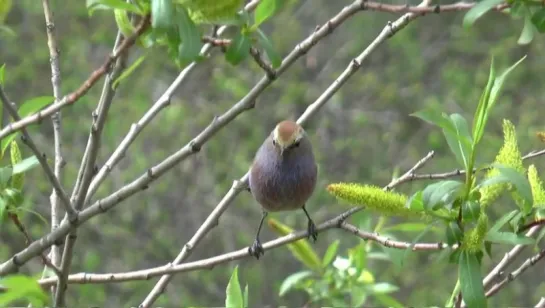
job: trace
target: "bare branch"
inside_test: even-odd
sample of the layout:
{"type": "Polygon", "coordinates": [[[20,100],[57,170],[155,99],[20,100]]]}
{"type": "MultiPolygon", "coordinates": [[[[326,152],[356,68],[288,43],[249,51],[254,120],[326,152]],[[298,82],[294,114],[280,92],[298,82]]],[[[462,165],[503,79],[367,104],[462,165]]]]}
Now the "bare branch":
{"type": "Polygon", "coordinates": [[[74,103],[87,93],[92,86],[105,74],[109,71],[110,67],[121,54],[135,43],[137,38],[149,27],[150,21],[150,15],[146,15],[136,29],[135,33],[126,39],[116,51],[109,55],[105,62],[88,77],[77,90],[66,96],[59,102],[53,104],[34,114],[9,124],[0,131],[0,139],[31,124],[38,122],[44,118],[52,115],[61,109],[74,103]]]}
{"type": "MultiPolygon", "coordinates": [[[[125,273],[109,274],[92,274],[82,273],[70,275],[68,279],[68,283],[94,283],[117,282],[139,280],[146,280],[150,278],[167,274],[179,273],[193,271],[206,268],[210,269],[216,265],[233,261],[250,256],[246,247],[239,250],[213,257],[193,262],[190,262],[178,265],[169,264],[155,268],[125,273]]],[[[295,232],[290,234],[267,242],[263,244],[263,249],[268,250],[279,247],[284,245],[308,237],[307,230],[295,232]]],[[[326,230],[336,228],[344,220],[354,213],[362,209],[359,206],[344,213],[317,226],[317,231],[322,232],[326,230]]],[[[55,283],[58,278],[52,277],[51,278],[43,279],[38,282],[43,286],[47,286],[55,283]]]]}
{"type": "Polygon", "coordinates": [[[435,243],[417,243],[413,244],[408,242],[398,241],[392,240],[386,237],[381,236],[377,233],[373,233],[360,230],[355,226],[346,222],[342,222],[340,226],[341,229],[350,233],[354,234],[364,240],[370,240],[378,243],[386,247],[401,249],[405,249],[409,248],[413,251],[426,251],[424,250],[433,251],[446,249],[448,248],[453,249],[457,249],[459,245],[450,246],[444,243],[439,242],[435,243]]]}
{"type": "MultiPolygon", "coordinates": [[[[113,83],[120,75],[125,66],[127,55],[127,51],[118,58],[114,67],[111,73],[106,75],[101,95],[97,109],[93,114],[93,122],[91,126],[87,145],[85,150],[75,186],[71,198],[71,200],[77,210],[81,210],[93,173],[93,169],[100,145],[100,139],[107,115],[117,88],[113,88],[113,83]]],[[[66,236],[64,249],[62,256],[61,270],[62,274],[57,284],[55,298],[55,307],[65,306],[64,302],[66,287],[66,279],[69,273],[72,261],[74,245],[77,238],[77,228],[72,228],[71,232],[66,236]]],[[[122,35],[119,30],[114,45],[114,51],[118,48],[122,41],[122,35]]]]}
{"type": "Polygon", "coordinates": [[[486,293],[486,297],[490,297],[497,293],[500,289],[509,283],[513,281],[524,272],[532,266],[536,264],[537,262],[545,257],[545,249],[542,249],[539,253],[526,260],[521,266],[514,271],[510,273],[501,281],[492,286],[486,293]]]}
{"type": "MultiPolygon", "coordinates": [[[[11,220],[16,226],[18,230],[22,233],[25,238],[25,244],[27,245],[31,243],[32,239],[30,235],[25,227],[20,220],[17,214],[13,212],[9,211],[8,212],[8,216],[11,220]]],[[[46,268],[50,268],[58,277],[60,274],[60,270],[56,265],[52,264],[51,260],[43,253],[39,255],[46,268]]]]}
{"type": "MultiPolygon", "coordinates": [[[[526,246],[524,245],[515,245],[510,251],[506,253],[502,260],[493,268],[483,280],[483,285],[485,289],[495,280],[501,276],[501,274],[507,266],[513,262],[515,258],[519,255],[526,246]]],[[[531,237],[539,232],[539,230],[544,226],[539,225],[532,228],[525,234],[527,237],[531,237]]]]}
{"type": "Polygon", "coordinates": [[[426,156],[416,163],[413,167],[400,177],[394,180],[386,186],[386,190],[390,190],[394,187],[399,185],[400,184],[410,180],[413,176],[414,178],[414,173],[419,169],[428,161],[435,155],[434,151],[430,151],[426,156]]]}
{"type": "MultiPolygon", "coordinates": [[[[52,170],[48,164],[45,155],[39,151],[26,129],[22,129],[23,139],[24,143],[27,144],[38,160],[44,171],[49,181],[57,193],[60,197],[65,210],[68,216],[70,221],[74,221],[77,217],[77,213],[71,205],[65,192],[52,170]]],[[[13,119],[17,121],[21,119],[16,109],[13,107],[0,84],[0,98],[5,108],[9,113],[13,119]]]]}
{"type": "MultiPolygon", "coordinates": [[[[55,31],[55,25],[52,10],[51,11],[49,0],[42,0],[45,20],[48,47],[50,56],[51,74],[51,79],[53,94],[55,101],[54,103],[58,103],[61,97],[61,80],[59,60],[59,48],[57,42],[55,31]]],[[[54,174],[62,184],[62,176],[61,172],[64,165],[64,159],[62,153],[62,138],[61,133],[62,129],[61,122],[61,112],[59,111],[52,116],[52,120],[54,143],[54,174]]],[[[55,230],[58,226],[60,222],[60,214],[59,203],[61,202],[60,198],[57,194],[54,188],[50,196],[51,214],[51,231],[55,230]]],[[[60,265],[60,247],[57,245],[53,245],[50,253],[52,265],[60,265]]],[[[44,268],[43,275],[46,275],[46,268],[44,268]]]]}

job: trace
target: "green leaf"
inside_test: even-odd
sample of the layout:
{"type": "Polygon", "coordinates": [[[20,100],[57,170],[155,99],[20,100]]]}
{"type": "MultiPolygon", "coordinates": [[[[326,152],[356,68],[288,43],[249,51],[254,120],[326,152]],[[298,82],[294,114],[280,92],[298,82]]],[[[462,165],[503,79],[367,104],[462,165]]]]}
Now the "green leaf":
{"type": "Polygon", "coordinates": [[[230,279],[226,289],[226,293],[225,308],[243,308],[243,296],[241,288],[239,283],[238,276],[238,266],[236,266],[233,271],[230,279]]]}
{"type": "Polygon", "coordinates": [[[1,152],[0,157],[1,158],[4,156],[5,152],[15,137],[20,133],[17,132],[15,132],[7,136],[1,140],[0,141],[1,152]]]}
{"type": "Polygon", "coordinates": [[[502,243],[514,245],[530,245],[535,243],[534,239],[521,234],[518,234],[510,232],[491,232],[489,231],[486,236],[485,239],[488,241],[496,243],[502,243]]]}
{"type": "Polygon", "coordinates": [[[147,57],[147,53],[139,57],[130,67],[123,71],[123,72],[113,83],[111,87],[115,89],[119,83],[125,79],[137,69],[140,65],[146,58],[147,57]]]}
{"type": "Polygon", "coordinates": [[[462,206],[462,216],[465,222],[471,221],[475,221],[480,217],[481,211],[480,205],[479,202],[475,201],[471,201],[467,200],[462,206]]]}
{"type": "MultiPolygon", "coordinates": [[[[297,259],[310,269],[317,271],[321,271],[321,260],[316,252],[309,243],[308,239],[302,239],[286,245],[292,253],[296,259],[297,259]]],[[[283,236],[293,232],[293,229],[287,226],[272,218],[268,220],[268,226],[275,232],[283,236]]]]}
{"type": "Polygon", "coordinates": [[[477,109],[475,113],[473,124],[473,147],[475,148],[480,141],[484,133],[490,109],[488,108],[489,102],[490,93],[495,80],[494,58],[492,56],[490,67],[489,77],[487,83],[486,87],[481,95],[477,109]]]}
{"type": "Polygon", "coordinates": [[[449,147],[454,154],[458,162],[467,169],[472,142],[467,123],[465,119],[460,115],[454,114],[449,117],[444,113],[431,109],[425,109],[412,114],[411,115],[442,128],[449,147]]]}
{"type": "Polygon", "coordinates": [[[517,44],[521,45],[525,45],[531,43],[534,38],[535,35],[534,24],[532,24],[532,21],[530,16],[526,15],[524,18],[524,24],[523,29],[521,33],[517,42],[517,44]]]}
{"type": "Polygon", "coordinates": [[[463,183],[459,181],[451,180],[444,180],[427,186],[423,191],[423,199],[424,207],[429,211],[433,211],[446,204],[450,204],[458,197],[459,193],[463,187],[463,183]]]}
{"type": "Polygon", "coordinates": [[[397,300],[390,296],[385,294],[375,294],[374,296],[379,303],[380,303],[382,307],[397,308],[402,308],[406,307],[406,306],[399,302],[397,300]]]}
{"type": "MultiPolygon", "coordinates": [[[[174,27],[174,6],[171,0],[151,0],[151,23],[153,29],[158,29],[165,30],[174,27]]],[[[185,11],[185,7],[183,10],[185,11]]]]}
{"type": "Polygon", "coordinates": [[[405,207],[410,209],[416,212],[419,212],[424,211],[423,195],[423,191],[418,191],[409,198],[406,203],[405,207]]]}
{"type": "Polygon", "coordinates": [[[485,297],[484,288],[482,284],[482,277],[480,265],[476,254],[473,254],[468,251],[461,251],[459,259],[459,275],[462,297],[468,308],[487,308],[487,302],[485,297]]]}
{"type": "Polygon", "coordinates": [[[255,10],[254,17],[254,23],[253,27],[257,27],[268,19],[272,16],[279,10],[282,1],[284,0],[261,0],[255,10]]]}
{"type": "Polygon", "coordinates": [[[514,210],[510,212],[505,214],[499,219],[496,221],[494,225],[490,228],[488,232],[496,232],[500,230],[503,226],[516,216],[519,212],[518,210],[514,210]]]}
{"type": "Polygon", "coordinates": [[[322,261],[322,266],[325,267],[329,265],[336,255],[338,247],[340,243],[340,242],[338,239],[329,245],[328,249],[327,249],[322,261]]]}
{"type": "MultiPolygon", "coordinates": [[[[11,165],[15,165],[21,162],[22,158],[20,150],[16,141],[12,141],[11,144],[10,151],[11,165]]],[[[11,186],[16,189],[21,190],[24,184],[24,174],[16,174],[12,176],[11,181],[11,186]]]]}
{"type": "Polygon", "coordinates": [[[450,121],[446,118],[446,114],[443,113],[439,111],[432,109],[424,109],[411,114],[410,115],[421,119],[429,123],[437,126],[443,129],[448,129],[453,130],[452,125],[450,121]]]}
{"type": "Polygon", "coordinates": [[[258,38],[258,39],[265,51],[271,63],[272,67],[276,69],[277,68],[281,65],[282,61],[281,57],[278,54],[274,48],[271,42],[268,38],[265,33],[260,30],[262,29],[257,28],[258,38]]]}
{"type": "Polygon", "coordinates": [[[201,35],[197,27],[192,20],[189,15],[185,8],[179,8],[177,11],[178,28],[180,33],[181,43],[179,47],[179,52],[178,57],[182,63],[187,63],[195,60],[199,54],[203,44],[201,40],[201,35]]]}
{"type": "Polygon", "coordinates": [[[292,289],[300,282],[306,278],[310,277],[313,273],[314,272],[308,271],[302,271],[290,275],[283,281],[280,287],[279,294],[281,297],[285,295],[288,291],[292,289]]]}
{"type": "Polygon", "coordinates": [[[53,96],[42,96],[40,97],[36,97],[26,101],[19,107],[18,112],[20,117],[23,118],[40,110],[51,103],[55,101],[53,96]]]}
{"type": "Polygon", "coordinates": [[[4,217],[5,212],[7,207],[7,203],[4,199],[2,195],[0,195],[0,226],[2,222],[4,217]]]}
{"type": "Polygon", "coordinates": [[[461,115],[457,114],[453,114],[449,117],[454,129],[453,133],[450,129],[444,129],[444,133],[448,144],[452,151],[455,155],[457,159],[467,171],[470,165],[470,161],[471,146],[473,142],[469,132],[467,121],[461,115]]]}
{"type": "Polygon", "coordinates": [[[7,291],[0,293],[0,306],[5,307],[11,306],[22,300],[29,302],[34,306],[44,306],[48,301],[48,295],[45,293],[37,282],[35,278],[29,277],[22,275],[12,275],[1,279],[0,283],[7,291]]]}
{"type": "Polygon", "coordinates": [[[244,308],[249,307],[249,293],[248,284],[246,284],[244,291],[243,297],[244,299],[243,306],[246,307],[244,308]]]}
{"type": "Polygon", "coordinates": [[[537,11],[532,15],[531,20],[532,23],[537,29],[540,33],[545,33],[545,8],[541,8],[541,9],[537,11]]]}
{"type": "Polygon", "coordinates": [[[24,159],[20,162],[14,165],[13,166],[13,175],[14,175],[25,172],[39,165],[39,160],[35,157],[37,156],[31,156],[29,157],[24,159]]]}
{"type": "Polygon", "coordinates": [[[126,10],[118,9],[114,9],[114,17],[117,25],[122,34],[126,36],[127,37],[131,35],[134,32],[135,28],[132,24],[129,18],[128,14],[126,10]]]}
{"type": "Polygon", "coordinates": [[[396,286],[389,283],[377,283],[367,287],[367,289],[373,293],[382,294],[386,294],[394,292],[400,289],[396,286]]]}
{"type": "Polygon", "coordinates": [[[225,55],[227,61],[233,65],[236,65],[246,58],[248,56],[251,45],[250,43],[250,39],[245,33],[239,32],[235,37],[227,49],[225,55]]]}
{"type": "MultiPolygon", "coordinates": [[[[420,232],[428,228],[429,224],[423,223],[401,223],[392,226],[386,227],[382,229],[382,232],[390,232],[394,231],[409,232],[420,232]]],[[[435,232],[439,230],[438,228],[432,228],[432,230],[430,230],[435,232]]]]}
{"type": "Polygon", "coordinates": [[[0,66],[0,84],[4,85],[5,68],[5,63],[0,66]]]}
{"type": "Polygon", "coordinates": [[[488,108],[490,109],[492,106],[496,101],[500,94],[503,87],[503,85],[505,81],[511,72],[523,61],[524,61],[527,56],[526,55],[523,57],[511,66],[505,70],[502,74],[495,79],[494,85],[491,91],[490,96],[490,102],[488,108]]]}
{"type": "Polygon", "coordinates": [[[466,13],[464,17],[463,22],[464,27],[468,28],[469,27],[479,18],[494,7],[504,2],[503,0],[485,0],[478,3],[466,13]]]}
{"type": "Polygon", "coordinates": [[[138,7],[138,6],[134,5],[123,0],[87,0],[86,3],[89,15],[93,14],[95,10],[102,9],[112,10],[113,9],[120,9],[141,15],[142,13],[138,7]]]}
{"type": "Polygon", "coordinates": [[[460,243],[463,237],[463,233],[459,226],[457,222],[450,222],[447,227],[446,230],[446,240],[447,244],[451,246],[457,243],[460,243]]]}
{"type": "Polygon", "coordinates": [[[7,166],[5,167],[0,168],[0,186],[1,188],[6,187],[7,184],[13,173],[13,171],[12,167],[7,166]]]}
{"type": "Polygon", "coordinates": [[[4,0],[0,1],[0,24],[2,24],[5,18],[11,9],[12,7],[12,0],[4,0]]]}
{"type": "Polygon", "coordinates": [[[525,202],[525,205],[523,206],[523,210],[525,213],[530,210],[533,203],[533,198],[530,185],[528,179],[516,170],[510,167],[504,166],[500,164],[494,163],[493,167],[498,169],[501,175],[509,179],[509,182],[513,184],[516,188],[519,194],[521,195],[525,202]]]}
{"type": "Polygon", "coordinates": [[[12,188],[5,188],[3,192],[4,198],[5,196],[5,200],[10,206],[18,208],[24,201],[24,197],[20,190],[19,190],[12,188]]]}

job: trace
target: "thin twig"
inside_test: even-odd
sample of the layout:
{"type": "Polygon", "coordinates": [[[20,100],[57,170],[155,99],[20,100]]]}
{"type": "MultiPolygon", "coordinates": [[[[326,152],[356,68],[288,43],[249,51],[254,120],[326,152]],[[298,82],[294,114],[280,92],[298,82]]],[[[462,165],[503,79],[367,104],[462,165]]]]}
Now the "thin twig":
{"type": "MultiPolygon", "coordinates": [[[[26,129],[22,129],[23,139],[24,143],[29,147],[34,154],[38,160],[44,171],[49,181],[57,193],[60,197],[65,210],[68,216],[70,221],[74,221],[77,215],[61,185],[48,164],[45,155],[39,151],[26,129]]],[[[21,119],[16,109],[12,106],[1,85],[0,86],[0,98],[5,108],[9,113],[13,119],[17,121],[21,119]]]]}
{"type": "MultiPolygon", "coordinates": [[[[18,230],[22,233],[25,238],[25,244],[28,245],[32,242],[32,239],[25,227],[20,220],[17,214],[13,212],[9,211],[8,212],[8,216],[11,220],[16,226],[18,230]]],[[[60,270],[57,266],[53,264],[49,258],[42,252],[39,257],[43,260],[42,261],[46,268],[50,268],[57,276],[60,276],[60,270]]]]}
{"type": "MultiPolygon", "coordinates": [[[[55,30],[55,25],[52,11],[50,5],[49,0],[42,0],[44,13],[48,47],[50,56],[51,76],[51,81],[55,103],[58,103],[61,98],[61,80],[59,58],[59,48],[57,42],[55,30]]],[[[64,166],[64,159],[62,153],[62,139],[61,112],[59,111],[52,115],[52,120],[54,144],[54,174],[62,184],[62,169],[64,166]]],[[[53,189],[50,196],[51,214],[51,230],[54,231],[58,226],[60,222],[60,214],[59,203],[61,202],[60,198],[57,194],[55,189],[53,189]]],[[[56,266],[60,265],[60,246],[53,244],[50,254],[52,263],[56,266]]],[[[46,268],[44,268],[43,275],[46,275],[46,268]]]]}
{"type": "MultiPolygon", "coordinates": [[[[127,55],[126,51],[122,56],[117,59],[114,67],[111,73],[106,75],[100,99],[98,105],[97,110],[93,112],[93,121],[91,127],[87,145],[85,150],[77,179],[71,198],[72,202],[75,206],[76,210],[81,210],[93,173],[93,169],[100,145],[100,139],[107,115],[117,88],[113,88],[113,83],[120,75],[125,66],[127,55]]],[[[72,261],[74,245],[77,238],[77,228],[72,228],[71,232],[65,237],[65,244],[62,256],[61,269],[62,274],[56,286],[55,303],[55,307],[65,306],[66,277],[68,277],[72,261]]],[[[122,33],[118,32],[114,45],[114,51],[118,48],[122,41],[122,33]]]]}
{"type": "Polygon", "coordinates": [[[448,248],[453,249],[457,249],[458,245],[457,244],[450,246],[444,243],[439,242],[435,243],[412,243],[392,240],[379,234],[360,230],[355,226],[345,221],[341,223],[340,228],[341,229],[350,233],[354,234],[364,240],[370,240],[378,243],[386,247],[401,249],[407,249],[409,248],[413,251],[432,251],[443,250],[448,248]]]}
{"type": "Polygon", "coordinates": [[[434,151],[430,151],[426,156],[416,163],[413,167],[400,177],[394,180],[392,180],[392,182],[386,186],[386,190],[391,190],[393,187],[398,185],[406,181],[410,181],[414,176],[414,173],[419,169],[429,160],[435,155],[434,151]]]}
{"type": "Polygon", "coordinates": [[[545,257],[545,249],[540,251],[540,252],[528,259],[519,267],[514,271],[510,273],[501,281],[492,286],[486,293],[486,297],[490,297],[497,293],[500,289],[506,285],[514,280],[524,272],[532,266],[536,264],[537,262],[545,257]]]}
{"type": "Polygon", "coordinates": [[[108,72],[111,66],[119,56],[135,43],[137,39],[150,25],[150,15],[145,15],[136,29],[135,33],[128,37],[115,52],[108,56],[104,63],[99,68],[92,72],[90,76],[85,80],[77,90],[63,97],[60,102],[52,104],[38,112],[9,124],[0,131],[0,139],[27,126],[40,121],[44,118],[50,116],[63,108],[73,104],[86,94],[90,89],[102,76],[108,72]]]}
{"type": "MultiPolygon", "coordinates": [[[[247,247],[235,251],[198,261],[175,265],[170,263],[166,265],[150,269],[124,273],[100,274],[92,274],[82,273],[70,275],[68,279],[68,283],[94,283],[115,282],[139,280],[146,280],[158,276],[169,274],[193,271],[206,268],[211,268],[216,265],[244,258],[249,257],[249,253],[247,247]]],[[[302,231],[294,232],[285,236],[263,243],[263,250],[269,250],[308,237],[307,229],[302,231]]],[[[317,231],[322,232],[326,230],[335,228],[343,221],[351,215],[362,208],[356,207],[317,226],[317,231]]],[[[57,279],[53,277],[49,278],[38,281],[43,286],[51,285],[55,283],[57,279]]]]}
{"type": "MultiPolygon", "coordinates": [[[[501,274],[506,267],[513,262],[515,258],[519,255],[526,246],[527,245],[515,245],[510,251],[505,254],[503,258],[488,274],[483,280],[483,285],[485,289],[495,280],[501,276],[501,274]]],[[[543,226],[539,225],[531,228],[524,236],[531,237],[538,233],[543,226]]]]}
{"type": "MultiPolygon", "coordinates": [[[[419,180],[432,180],[445,179],[453,177],[462,176],[466,174],[465,170],[458,169],[448,172],[441,173],[419,174],[411,174],[411,176],[404,178],[403,181],[407,182],[419,180]]],[[[545,155],[545,149],[539,151],[535,150],[523,156],[521,160],[525,160],[534,158],[545,155]]],[[[484,168],[479,171],[484,171],[489,170],[486,168],[484,168]]],[[[478,170],[476,169],[473,171],[475,172],[478,170]]]]}
{"type": "MultiPolygon", "coordinates": [[[[360,68],[361,64],[377,47],[406,26],[407,24],[418,16],[417,14],[407,13],[392,23],[389,22],[387,25],[375,39],[359,56],[352,60],[345,70],[323,93],[319,98],[308,107],[298,120],[298,124],[302,125],[324,105],[356,71],[360,68]]],[[[219,218],[239,193],[247,187],[248,175],[248,171],[242,178],[234,182],[232,187],[220,202],[209,215],[190,240],[186,243],[181,251],[172,263],[178,264],[184,261],[192,252],[195,247],[218,223],[219,218]]],[[[319,39],[332,33],[336,27],[363,8],[365,1],[358,0],[344,7],[338,14],[328,21],[321,27],[315,30],[313,34],[298,45],[283,61],[281,67],[277,70],[277,74],[283,73],[288,66],[299,57],[307,52],[319,39]]],[[[139,306],[139,308],[149,308],[153,303],[164,291],[172,276],[167,274],[163,276],[144,300],[139,306]]],[[[251,94],[257,88],[260,93],[259,85],[273,83],[266,75],[249,94],[251,94]]],[[[427,6],[430,0],[424,0],[420,6],[427,6]]],[[[249,103],[256,99],[253,97],[249,103]]]]}

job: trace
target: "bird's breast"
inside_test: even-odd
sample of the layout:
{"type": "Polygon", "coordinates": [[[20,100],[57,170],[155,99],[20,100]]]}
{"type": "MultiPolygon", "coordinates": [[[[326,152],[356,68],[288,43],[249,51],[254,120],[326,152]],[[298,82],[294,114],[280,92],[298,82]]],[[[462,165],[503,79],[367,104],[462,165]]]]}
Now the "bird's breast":
{"type": "Polygon", "coordinates": [[[261,159],[257,159],[252,167],[250,174],[250,185],[252,193],[258,202],[268,211],[283,211],[296,209],[302,207],[314,191],[317,175],[317,169],[313,156],[303,156],[295,157],[286,155],[280,159],[273,160],[261,159]]]}

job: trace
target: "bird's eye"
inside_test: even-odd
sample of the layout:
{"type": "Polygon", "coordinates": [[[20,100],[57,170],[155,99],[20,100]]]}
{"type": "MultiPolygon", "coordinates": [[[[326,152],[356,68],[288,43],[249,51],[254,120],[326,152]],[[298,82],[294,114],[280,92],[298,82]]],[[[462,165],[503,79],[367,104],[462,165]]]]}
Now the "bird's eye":
{"type": "Polygon", "coordinates": [[[298,147],[300,145],[300,141],[296,141],[294,144],[294,147],[298,147]]]}
{"type": "Polygon", "coordinates": [[[276,146],[276,142],[273,138],[272,143],[275,147],[276,146]]]}

